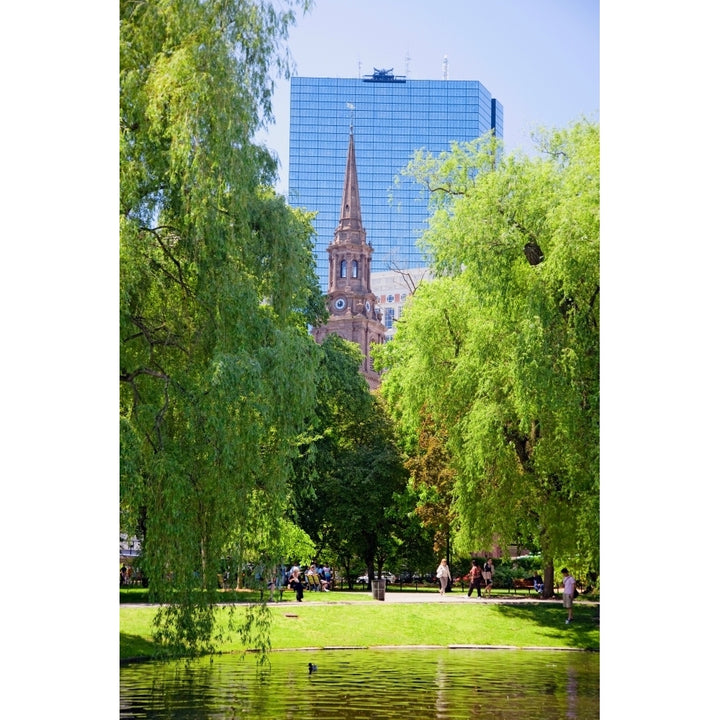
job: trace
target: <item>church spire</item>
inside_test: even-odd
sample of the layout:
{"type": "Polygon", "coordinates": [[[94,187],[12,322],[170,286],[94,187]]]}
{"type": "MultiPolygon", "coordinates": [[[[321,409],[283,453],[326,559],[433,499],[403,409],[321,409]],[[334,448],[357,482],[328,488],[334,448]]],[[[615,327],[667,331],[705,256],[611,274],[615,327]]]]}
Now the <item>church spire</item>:
{"type": "Polygon", "coordinates": [[[327,249],[329,257],[329,283],[326,299],[329,316],[328,324],[313,329],[313,335],[319,343],[331,332],[359,345],[363,356],[361,370],[372,390],[379,386],[380,376],[373,368],[370,349],[373,344],[382,344],[386,335],[380,312],[376,305],[377,299],[371,289],[371,259],[374,249],[366,241],[366,232],[362,225],[352,125],[349,141],[340,219],[332,241],[327,249]]]}
{"type": "Polygon", "coordinates": [[[349,141],[340,218],[340,221],[335,234],[335,242],[343,243],[347,242],[359,244],[364,244],[366,234],[362,224],[359,191],[358,186],[354,144],[354,135],[351,127],[349,141]]]}

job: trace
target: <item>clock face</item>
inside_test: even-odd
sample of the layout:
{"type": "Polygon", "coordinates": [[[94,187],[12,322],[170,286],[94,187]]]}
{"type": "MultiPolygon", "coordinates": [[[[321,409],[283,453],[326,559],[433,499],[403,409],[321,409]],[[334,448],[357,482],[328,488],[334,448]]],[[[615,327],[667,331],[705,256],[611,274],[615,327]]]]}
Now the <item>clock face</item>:
{"type": "Polygon", "coordinates": [[[367,300],[366,299],[365,306],[366,312],[370,313],[371,306],[370,302],[367,300]]]}
{"type": "Polygon", "coordinates": [[[335,300],[334,305],[335,309],[340,310],[341,310],[345,309],[346,305],[346,301],[343,297],[339,297],[335,300]]]}

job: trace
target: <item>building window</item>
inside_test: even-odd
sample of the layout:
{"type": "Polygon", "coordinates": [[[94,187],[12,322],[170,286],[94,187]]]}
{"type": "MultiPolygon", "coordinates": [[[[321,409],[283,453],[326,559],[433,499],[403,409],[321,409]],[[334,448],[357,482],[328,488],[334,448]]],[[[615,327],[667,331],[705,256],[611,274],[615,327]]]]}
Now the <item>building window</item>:
{"type": "Polygon", "coordinates": [[[346,260],[342,260],[340,264],[340,276],[341,278],[345,278],[347,277],[347,273],[346,260]]]}
{"type": "Polygon", "coordinates": [[[358,263],[355,259],[352,262],[352,277],[357,279],[358,275],[358,263]]]}
{"type": "MultiPolygon", "coordinates": [[[[357,167],[365,229],[374,246],[373,266],[384,267],[392,261],[410,268],[425,265],[415,239],[426,226],[428,213],[424,195],[418,198],[418,187],[406,178],[395,188],[393,181],[416,148],[422,147],[434,154],[447,150],[451,141],[470,141],[495,127],[497,137],[502,137],[503,107],[479,81],[454,81],[362,82],[362,78],[311,78],[294,76],[290,81],[289,194],[291,205],[318,210],[313,223],[316,234],[313,246],[320,286],[326,289],[332,269],[339,278],[337,265],[329,268],[327,246],[338,224],[348,146],[348,100],[355,105],[357,167]],[[394,203],[389,211],[387,191],[393,185],[394,203]]],[[[363,277],[368,265],[363,261],[363,277]]],[[[395,292],[395,303],[401,293],[395,292]]]]}
{"type": "Polygon", "coordinates": [[[392,328],[394,317],[394,308],[386,308],[384,312],[384,323],[385,327],[389,329],[392,328]]]}

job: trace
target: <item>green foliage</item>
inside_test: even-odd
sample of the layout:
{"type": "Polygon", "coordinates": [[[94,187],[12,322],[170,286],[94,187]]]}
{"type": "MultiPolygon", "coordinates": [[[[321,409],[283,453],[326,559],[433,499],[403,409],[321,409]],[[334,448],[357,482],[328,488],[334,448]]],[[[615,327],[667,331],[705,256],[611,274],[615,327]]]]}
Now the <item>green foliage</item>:
{"type": "Polygon", "coordinates": [[[424,156],[407,170],[441,197],[424,241],[434,257],[436,281],[422,284],[408,305],[393,342],[377,350],[375,363],[388,369],[381,390],[406,436],[418,437],[425,412],[446,432],[450,464],[457,473],[453,491],[453,508],[457,515],[456,540],[460,551],[518,542],[541,549],[546,558],[576,553],[597,565],[599,544],[599,128],[584,119],[565,130],[538,132],[541,155],[533,159],[513,154],[496,163],[493,138],[458,147],[436,159],[424,156]]]}
{"type": "Polygon", "coordinates": [[[434,572],[437,566],[438,558],[445,555],[445,547],[440,551],[435,550],[436,526],[424,520],[417,510],[428,502],[426,494],[414,488],[411,478],[402,493],[396,493],[393,498],[393,534],[397,541],[387,558],[387,567],[397,574],[402,571],[427,573],[434,572]]]}
{"type": "Polygon", "coordinates": [[[513,581],[517,579],[526,579],[532,577],[536,572],[542,576],[542,569],[543,565],[542,558],[538,557],[524,558],[516,560],[499,560],[495,562],[495,572],[493,578],[493,588],[513,589],[513,581]]]}
{"type": "Polygon", "coordinates": [[[153,620],[153,639],[158,649],[158,656],[176,657],[185,655],[194,656],[208,653],[214,649],[213,641],[223,640],[221,636],[213,638],[216,608],[194,597],[184,597],[159,607],[153,620]]]}
{"type": "Polygon", "coordinates": [[[269,664],[268,654],[272,648],[271,641],[271,630],[273,619],[273,615],[267,605],[263,604],[249,605],[245,607],[243,616],[239,621],[234,614],[229,615],[228,622],[228,630],[237,632],[243,647],[259,651],[259,665],[269,664]]]}
{"type": "Polygon", "coordinates": [[[279,552],[278,536],[295,436],[314,405],[319,353],[307,331],[307,323],[320,321],[321,297],[312,259],[310,221],[267,188],[275,169],[267,152],[253,145],[251,137],[268,116],[272,68],[289,69],[282,45],[294,16],[291,8],[304,2],[271,3],[236,0],[122,0],[120,7],[120,492],[122,528],[142,536],[142,564],[156,601],[172,603],[158,612],[157,635],[167,647],[208,648],[212,642],[217,569],[233,537],[242,555],[246,538],[260,533],[279,552]]]}
{"type": "Polygon", "coordinates": [[[453,525],[452,492],[455,476],[449,462],[446,433],[440,428],[435,427],[429,418],[423,417],[418,438],[418,452],[404,463],[410,473],[412,489],[416,492],[417,501],[415,510],[424,527],[432,528],[434,532],[434,551],[440,557],[449,555],[451,536],[451,529],[453,525]]]}
{"type": "Polygon", "coordinates": [[[282,518],[279,524],[281,532],[281,546],[277,555],[288,560],[292,558],[303,565],[309,565],[316,554],[317,550],[315,544],[307,533],[298,526],[285,518],[282,518]]]}
{"type": "Polygon", "coordinates": [[[360,352],[357,345],[330,333],[321,345],[322,359],[316,413],[306,429],[296,467],[293,500],[299,524],[316,543],[319,553],[332,555],[349,572],[353,556],[360,556],[369,570],[383,563],[397,545],[398,518],[393,513],[394,495],[403,491],[406,481],[401,455],[394,441],[391,426],[382,402],[370,393],[365,379],[359,374],[360,352]]]}

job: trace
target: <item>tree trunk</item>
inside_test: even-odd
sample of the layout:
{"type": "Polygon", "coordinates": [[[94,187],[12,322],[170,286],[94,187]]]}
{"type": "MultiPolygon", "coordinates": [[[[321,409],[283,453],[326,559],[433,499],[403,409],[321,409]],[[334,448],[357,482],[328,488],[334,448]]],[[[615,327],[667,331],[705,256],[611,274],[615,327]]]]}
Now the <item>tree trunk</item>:
{"type": "Polygon", "coordinates": [[[546,599],[554,597],[554,564],[551,560],[545,567],[543,580],[544,586],[542,597],[546,599]]]}

